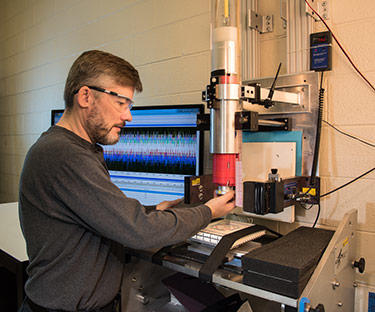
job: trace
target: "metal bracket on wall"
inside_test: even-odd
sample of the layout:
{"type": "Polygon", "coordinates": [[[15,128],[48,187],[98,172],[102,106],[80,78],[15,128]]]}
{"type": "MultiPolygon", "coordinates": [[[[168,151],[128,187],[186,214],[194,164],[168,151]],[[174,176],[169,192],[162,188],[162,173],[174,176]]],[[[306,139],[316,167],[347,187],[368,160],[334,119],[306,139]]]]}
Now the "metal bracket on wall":
{"type": "Polygon", "coordinates": [[[262,16],[252,10],[248,10],[248,27],[257,31],[261,34],[271,32],[273,32],[273,15],[270,15],[262,16]]]}

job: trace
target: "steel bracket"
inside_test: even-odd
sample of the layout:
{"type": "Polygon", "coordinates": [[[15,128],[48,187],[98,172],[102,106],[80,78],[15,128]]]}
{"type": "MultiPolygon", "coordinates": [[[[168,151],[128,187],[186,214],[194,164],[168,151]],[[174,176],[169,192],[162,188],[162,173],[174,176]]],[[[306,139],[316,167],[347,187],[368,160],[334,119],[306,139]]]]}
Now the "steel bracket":
{"type": "Polygon", "coordinates": [[[273,15],[269,15],[263,16],[260,15],[254,11],[250,10],[248,10],[248,27],[257,31],[261,34],[266,33],[273,32],[273,15]]]}

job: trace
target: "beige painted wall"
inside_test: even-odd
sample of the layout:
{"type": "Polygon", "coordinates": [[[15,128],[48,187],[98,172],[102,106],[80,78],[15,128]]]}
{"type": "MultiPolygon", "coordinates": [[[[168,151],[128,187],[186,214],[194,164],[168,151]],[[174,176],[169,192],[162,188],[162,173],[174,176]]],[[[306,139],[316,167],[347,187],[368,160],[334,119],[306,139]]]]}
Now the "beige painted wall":
{"type": "MultiPolygon", "coordinates": [[[[144,85],[144,92],[136,97],[137,104],[201,103],[201,91],[208,82],[210,69],[209,30],[210,8],[208,0],[17,0],[0,0],[0,202],[17,201],[18,182],[23,161],[28,148],[50,124],[50,109],[63,108],[62,92],[67,72],[72,62],[82,51],[97,48],[117,54],[127,59],[139,69],[144,85]]],[[[342,130],[375,143],[375,93],[360,79],[334,43],[333,52],[333,71],[326,75],[325,83],[327,94],[324,118],[342,130]]],[[[375,203],[374,172],[354,184],[322,200],[321,226],[335,226],[346,211],[355,208],[359,210],[359,236],[358,256],[365,256],[367,260],[367,273],[357,279],[374,286],[375,282],[375,203]]],[[[329,23],[354,60],[370,80],[375,84],[375,0],[358,0],[354,6],[352,0],[331,0],[331,17],[329,23]]],[[[374,149],[345,137],[324,125],[320,161],[320,175],[322,179],[324,193],[348,181],[374,166],[375,162],[374,149]]],[[[285,60],[285,33],[281,30],[260,39],[266,52],[262,56],[261,72],[266,76],[273,74],[278,62],[285,60]]],[[[315,217],[316,207],[307,213],[299,212],[298,222],[311,224],[315,217]]],[[[278,8],[273,13],[277,20],[278,8]]]]}

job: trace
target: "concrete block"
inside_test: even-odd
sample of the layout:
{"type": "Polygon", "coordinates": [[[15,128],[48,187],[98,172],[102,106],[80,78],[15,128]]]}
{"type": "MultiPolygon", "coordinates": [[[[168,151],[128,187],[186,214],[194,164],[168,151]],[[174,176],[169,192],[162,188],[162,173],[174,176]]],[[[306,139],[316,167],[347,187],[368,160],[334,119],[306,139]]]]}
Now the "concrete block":
{"type": "MultiPolygon", "coordinates": [[[[192,92],[186,92],[179,94],[179,103],[184,104],[204,104],[206,107],[205,103],[202,102],[202,95],[201,91],[194,91],[192,92]]],[[[202,92],[205,88],[203,85],[202,90],[202,92]]],[[[208,145],[208,142],[207,143],[208,145]]]]}
{"type": "Polygon", "coordinates": [[[27,0],[14,0],[12,1],[3,1],[2,8],[4,16],[3,14],[3,16],[5,20],[7,20],[16,15],[27,7],[27,0]]]}
{"type": "Polygon", "coordinates": [[[78,0],[67,0],[61,1],[57,0],[55,1],[54,2],[54,11],[58,14],[65,10],[69,9],[74,7],[80,3],[82,2],[78,0]]]}
{"type": "Polygon", "coordinates": [[[50,127],[50,118],[51,114],[50,111],[43,111],[45,112],[33,113],[25,114],[24,121],[24,134],[32,134],[39,135],[50,127]]]}
{"type": "Polygon", "coordinates": [[[133,37],[129,36],[119,40],[108,43],[105,44],[100,47],[100,49],[108,52],[123,58],[129,62],[134,66],[135,62],[134,41],[133,37]]]}
{"type": "Polygon", "coordinates": [[[8,57],[3,60],[4,68],[3,66],[4,70],[0,74],[4,78],[11,76],[20,71],[16,69],[19,69],[17,68],[18,66],[17,61],[18,57],[16,57],[20,54],[15,54],[15,55],[8,57]]]}
{"type": "Polygon", "coordinates": [[[2,27],[1,25],[2,30],[0,30],[0,40],[4,40],[9,38],[15,36],[21,32],[24,31],[29,28],[32,27],[33,23],[33,16],[31,10],[27,9],[24,9],[26,10],[20,12],[12,17],[6,21],[3,20],[2,27]]]}
{"type": "Polygon", "coordinates": [[[6,58],[23,51],[23,50],[25,46],[25,37],[24,33],[20,33],[16,35],[11,37],[3,42],[4,49],[2,49],[3,53],[1,56],[2,58],[6,58]]]}
{"type": "Polygon", "coordinates": [[[155,21],[156,25],[161,25],[171,23],[188,18],[194,16],[209,12],[209,1],[195,0],[188,1],[180,0],[153,0],[155,12],[158,18],[155,21]]]}
{"type": "Polygon", "coordinates": [[[155,28],[146,32],[135,35],[134,40],[134,61],[137,66],[177,57],[181,56],[182,52],[181,48],[183,40],[183,32],[180,24],[172,24],[156,28],[155,28]]]}
{"type": "Polygon", "coordinates": [[[332,19],[333,24],[341,24],[356,21],[374,18],[375,16],[375,5],[374,1],[370,0],[358,0],[354,2],[350,0],[338,0],[330,2],[331,8],[330,12],[332,19]]]}
{"type": "Polygon", "coordinates": [[[11,121],[11,117],[9,116],[1,116],[0,119],[0,132],[2,135],[6,135],[10,134],[11,121]]]}
{"type": "MultiPolygon", "coordinates": [[[[375,24],[374,19],[363,20],[362,17],[356,16],[361,20],[351,23],[347,23],[335,26],[335,33],[338,39],[353,61],[357,66],[364,73],[375,70],[375,65],[373,61],[373,56],[375,52],[375,44],[373,41],[373,33],[375,33],[375,24]]],[[[348,66],[348,61],[335,42],[334,44],[333,67],[336,73],[349,73],[348,69],[352,66],[348,66]]],[[[353,72],[352,67],[349,71],[353,72]]]]}
{"type": "Polygon", "coordinates": [[[181,104],[179,100],[180,98],[178,94],[174,94],[176,95],[155,96],[147,97],[136,96],[135,99],[135,106],[144,106],[163,105],[170,105],[181,104]]]}
{"type": "MultiPolygon", "coordinates": [[[[321,175],[328,176],[355,177],[372,168],[375,162],[375,156],[371,147],[359,142],[353,140],[335,131],[331,128],[323,127],[321,145],[319,171],[321,175]]],[[[342,130],[350,134],[352,127],[341,127],[342,130]]],[[[374,126],[366,127],[373,133],[374,126]]]]}
{"type": "Polygon", "coordinates": [[[105,15],[123,10],[128,7],[132,5],[137,5],[138,0],[113,0],[109,1],[105,0],[101,0],[100,5],[99,3],[100,8],[103,13],[103,15],[105,15]]]}
{"type": "Polygon", "coordinates": [[[2,97],[6,96],[6,80],[5,78],[1,79],[0,77],[0,97],[2,97]]]}
{"type": "Polygon", "coordinates": [[[197,91],[207,84],[209,73],[207,70],[208,66],[207,62],[208,62],[207,52],[195,55],[183,57],[162,62],[138,67],[140,74],[143,80],[144,88],[144,96],[153,96],[173,94],[189,91],[197,91]],[[156,81],[161,83],[155,83],[156,81]]]}
{"type": "MultiPolygon", "coordinates": [[[[261,41],[260,46],[260,52],[261,50],[260,57],[260,77],[274,77],[276,73],[279,63],[281,62],[286,65],[286,38],[277,38],[279,39],[261,41]]],[[[281,71],[280,69],[280,74],[286,74],[286,66],[282,66],[281,71]]]]}
{"type": "Polygon", "coordinates": [[[38,0],[38,1],[34,3],[31,7],[34,24],[38,24],[44,20],[52,18],[55,14],[54,8],[55,6],[55,1],[45,0],[38,0]]]}
{"type": "Polygon", "coordinates": [[[16,75],[18,76],[12,76],[8,78],[5,78],[5,89],[4,96],[11,95],[15,93],[17,88],[18,79],[20,75],[16,75]]]}
{"type": "Polygon", "coordinates": [[[14,104],[14,97],[10,96],[6,96],[6,97],[1,98],[0,103],[0,115],[5,116],[7,116],[11,114],[14,104]]]}
{"type": "MultiPolygon", "coordinates": [[[[322,224],[330,226],[337,226],[346,212],[350,211],[352,209],[358,209],[358,230],[375,233],[375,196],[373,189],[375,173],[372,173],[362,179],[358,180],[344,188],[321,199],[322,212],[321,219],[322,224]]],[[[322,183],[321,194],[326,193],[350,181],[352,179],[346,178],[330,178],[322,177],[322,183]]]]}
{"type": "Polygon", "coordinates": [[[203,13],[203,14],[181,21],[180,25],[181,29],[181,43],[182,51],[183,55],[186,55],[199,52],[205,51],[209,51],[210,47],[210,17],[209,13],[203,13]]]}
{"type": "MultiPolygon", "coordinates": [[[[374,91],[356,74],[349,75],[333,75],[330,84],[330,100],[328,113],[329,120],[333,123],[339,125],[373,125],[374,123],[375,108],[372,99],[374,91]]],[[[368,73],[367,78],[371,81],[375,81],[375,73],[368,73]]]]}

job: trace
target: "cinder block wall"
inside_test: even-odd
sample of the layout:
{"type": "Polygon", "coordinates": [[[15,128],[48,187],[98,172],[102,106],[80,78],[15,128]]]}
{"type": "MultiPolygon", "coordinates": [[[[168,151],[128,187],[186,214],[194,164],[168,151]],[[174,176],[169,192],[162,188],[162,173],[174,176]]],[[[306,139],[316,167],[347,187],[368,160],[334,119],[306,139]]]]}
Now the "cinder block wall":
{"type": "MultiPolygon", "coordinates": [[[[324,119],[346,132],[370,142],[375,143],[375,93],[354,71],[335,43],[333,49],[333,71],[327,75],[327,102],[324,119]]],[[[364,178],[341,190],[323,199],[321,223],[328,225],[336,225],[341,219],[345,212],[353,208],[358,209],[359,223],[357,234],[358,239],[357,254],[366,258],[366,275],[357,274],[357,280],[369,285],[375,286],[375,173],[373,172],[364,178]]],[[[371,0],[359,0],[354,3],[349,0],[333,0],[331,4],[331,18],[329,22],[341,43],[366,77],[375,85],[375,45],[374,41],[375,27],[375,2],[371,0]]],[[[320,163],[320,173],[323,178],[323,193],[333,189],[347,182],[375,166],[375,154],[373,148],[342,135],[325,125],[323,129],[323,135],[320,163]]],[[[357,311],[363,311],[358,306],[357,311]]]]}
{"type": "MultiPolygon", "coordinates": [[[[102,49],[124,57],[139,69],[144,85],[144,92],[135,98],[137,104],[146,105],[185,103],[201,103],[201,91],[208,82],[210,67],[209,37],[210,5],[208,0],[63,0],[0,0],[0,202],[17,201],[18,181],[24,158],[28,149],[41,133],[50,126],[50,110],[64,107],[62,97],[64,82],[70,65],[81,52],[90,49],[102,49]]],[[[325,85],[327,92],[324,118],[344,131],[375,143],[375,92],[370,90],[353,70],[335,43],[333,50],[333,71],[326,75],[325,85]]],[[[358,246],[357,254],[367,258],[366,275],[358,276],[358,280],[370,286],[375,286],[375,203],[374,172],[359,181],[323,200],[320,226],[336,226],[346,211],[355,208],[359,210],[358,246]]],[[[375,45],[373,41],[375,30],[375,2],[371,0],[357,0],[354,6],[351,0],[330,0],[331,17],[329,23],[344,46],[367,77],[375,85],[375,45]]],[[[375,162],[374,149],[344,136],[324,124],[320,161],[320,175],[322,179],[324,193],[348,181],[374,166],[375,162]]],[[[275,36],[276,46],[264,39],[262,44],[268,48],[262,57],[261,72],[271,76],[279,61],[285,59],[283,45],[284,35],[280,33],[275,36]],[[274,53],[267,58],[269,52],[283,50],[277,58],[274,53]]],[[[317,208],[299,218],[299,223],[312,224],[317,208]]]]}

